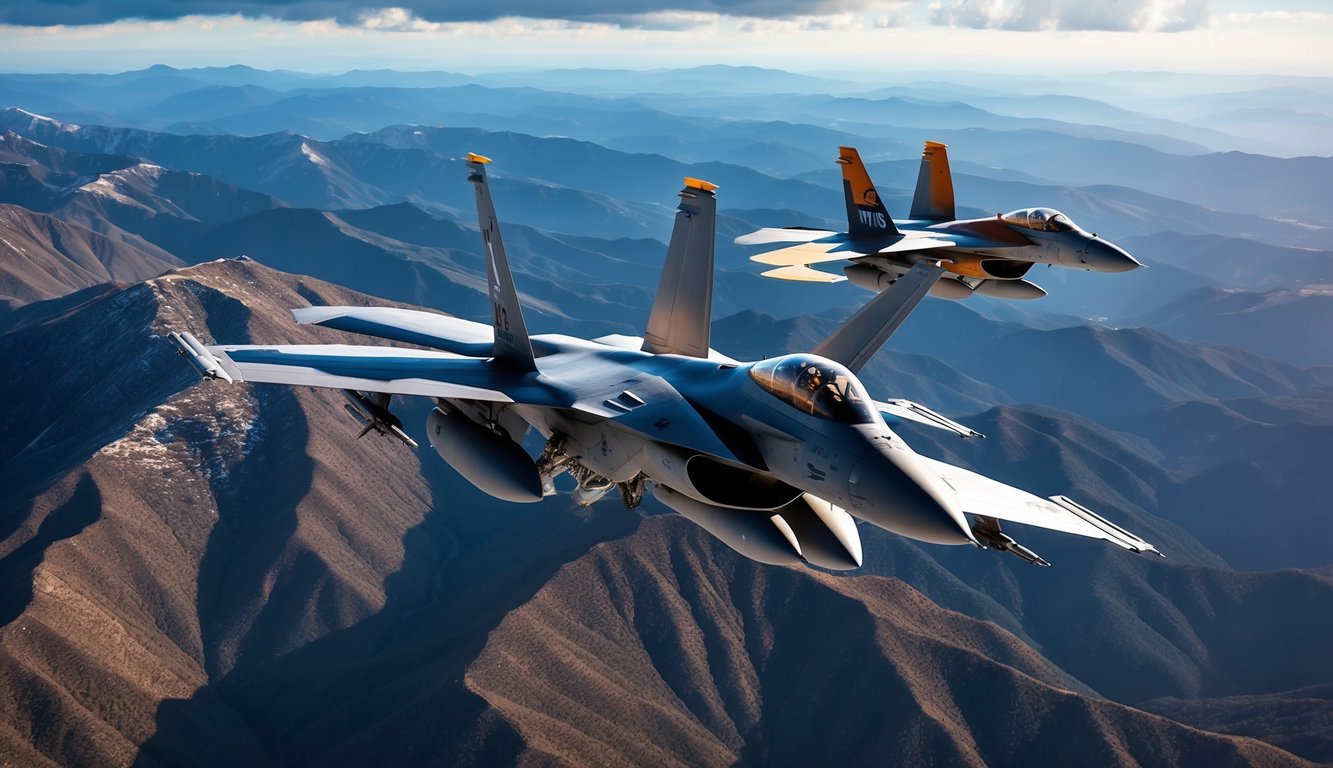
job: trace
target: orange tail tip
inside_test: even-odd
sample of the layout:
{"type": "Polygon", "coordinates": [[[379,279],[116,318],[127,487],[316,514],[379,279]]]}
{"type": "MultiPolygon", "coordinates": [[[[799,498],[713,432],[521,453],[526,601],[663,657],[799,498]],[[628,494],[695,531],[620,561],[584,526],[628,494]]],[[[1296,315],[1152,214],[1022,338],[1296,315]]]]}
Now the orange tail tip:
{"type": "Polygon", "coordinates": [[[947,152],[947,144],[926,140],[924,144],[921,162],[910,214],[911,219],[937,221],[950,221],[956,218],[954,193],[947,152]]]}

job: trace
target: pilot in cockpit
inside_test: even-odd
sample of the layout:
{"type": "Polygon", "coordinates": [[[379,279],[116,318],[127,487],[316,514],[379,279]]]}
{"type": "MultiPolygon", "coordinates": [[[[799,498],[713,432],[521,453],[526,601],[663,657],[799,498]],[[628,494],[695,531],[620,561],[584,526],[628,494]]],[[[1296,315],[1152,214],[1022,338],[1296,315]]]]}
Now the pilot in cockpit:
{"type": "Polygon", "coordinates": [[[843,367],[831,361],[802,355],[790,355],[758,362],[750,368],[750,377],[765,390],[802,412],[820,418],[853,424],[863,424],[875,421],[877,414],[873,407],[873,402],[853,375],[843,367]]]}
{"type": "Polygon", "coordinates": [[[796,400],[806,412],[813,414],[832,414],[841,413],[844,397],[834,381],[826,380],[824,373],[818,366],[811,364],[803,368],[797,379],[798,394],[796,400]]]}
{"type": "Polygon", "coordinates": [[[817,366],[811,365],[804,369],[798,378],[798,385],[804,388],[809,392],[814,393],[822,385],[823,381],[822,373],[817,366]]]}

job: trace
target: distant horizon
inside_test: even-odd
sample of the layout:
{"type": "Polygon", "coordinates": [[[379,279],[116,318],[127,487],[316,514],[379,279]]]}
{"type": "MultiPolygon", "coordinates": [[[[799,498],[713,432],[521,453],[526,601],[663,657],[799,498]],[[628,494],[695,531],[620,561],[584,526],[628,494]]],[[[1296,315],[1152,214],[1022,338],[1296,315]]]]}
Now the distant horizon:
{"type": "MultiPolygon", "coordinates": [[[[843,70],[823,68],[803,69],[794,67],[743,63],[627,65],[616,66],[595,64],[541,67],[535,66],[456,68],[423,65],[409,66],[370,65],[323,69],[313,67],[267,66],[244,62],[181,65],[159,61],[142,66],[78,69],[20,68],[0,69],[0,75],[120,75],[159,69],[178,71],[244,69],[262,72],[287,72],[323,77],[357,73],[392,72],[410,74],[443,74],[478,77],[496,74],[512,74],[603,71],[612,72],[657,72],[701,70],[710,68],[760,70],[815,78],[859,83],[890,75],[945,78],[998,77],[1034,74],[1019,70],[989,69],[983,73],[964,69],[890,68],[850,72],[843,70]]],[[[1203,71],[1183,69],[1152,68],[1138,69],[1122,68],[1103,70],[1080,70],[1034,76],[1039,80],[1061,81],[1086,77],[1125,77],[1167,75],[1225,79],[1236,78],[1272,78],[1333,82],[1333,74],[1296,74],[1273,71],[1203,71]]]]}
{"type": "Polygon", "coordinates": [[[132,0],[112,6],[31,0],[0,11],[0,70],[21,74],[130,72],[159,62],[182,69],[243,63],[258,68],[332,74],[361,69],[479,73],[578,68],[681,69],[701,63],[787,68],[798,51],[802,72],[842,72],[850,79],[910,71],[969,71],[1044,76],[1085,75],[1126,70],[1326,77],[1333,75],[1333,10],[1319,0],[1104,0],[1082,3],[1034,2],[1030,0],[790,0],[765,6],[744,1],[664,0],[627,9],[604,0],[589,0],[572,11],[516,0],[480,5],[419,0],[394,7],[358,4],[357,0],[270,3],[252,0],[223,15],[214,4],[132,0]]]}

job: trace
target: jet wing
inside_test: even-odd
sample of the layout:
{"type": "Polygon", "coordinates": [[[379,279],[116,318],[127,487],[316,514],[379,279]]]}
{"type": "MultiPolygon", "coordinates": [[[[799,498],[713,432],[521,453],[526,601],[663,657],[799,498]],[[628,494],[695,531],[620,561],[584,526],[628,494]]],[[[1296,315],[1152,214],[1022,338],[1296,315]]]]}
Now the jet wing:
{"type": "Polygon", "coordinates": [[[494,332],[492,326],[432,312],[386,307],[319,306],[296,309],[291,311],[298,323],[318,325],[344,331],[443,350],[452,353],[476,357],[488,357],[492,355],[494,332]]]}
{"type": "Polygon", "coordinates": [[[886,417],[893,420],[905,420],[952,432],[964,438],[985,438],[983,434],[950,419],[920,404],[904,399],[892,399],[885,402],[875,401],[876,408],[886,417]]]}
{"type": "Polygon", "coordinates": [[[788,228],[764,228],[748,234],[737,237],[733,242],[737,245],[759,245],[792,242],[808,242],[826,237],[834,236],[839,233],[827,230],[811,229],[800,227],[790,227],[788,228]]]}
{"type": "Polygon", "coordinates": [[[535,373],[527,374],[496,366],[492,359],[464,357],[443,352],[356,345],[225,345],[203,347],[190,333],[172,335],[203,375],[236,382],[273,383],[406,395],[521,403],[561,407],[570,403],[548,387],[542,386],[535,373]]]}
{"type": "Polygon", "coordinates": [[[891,286],[862,307],[840,327],[814,349],[814,353],[844,364],[855,374],[876,353],[926,295],[943,271],[941,265],[922,261],[917,264],[903,276],[894,281],[891,286]]]}
{"type": "Polygon", "coordinates": [[[919,460],[938,475],[956,496],[961,511],[968,514],[1039,527],[1107,541],[1130,551],[1160,553],[1149,543],[1064,496],[1056,496],[1045,499],[968,470],[919,455],[919,460]]]}

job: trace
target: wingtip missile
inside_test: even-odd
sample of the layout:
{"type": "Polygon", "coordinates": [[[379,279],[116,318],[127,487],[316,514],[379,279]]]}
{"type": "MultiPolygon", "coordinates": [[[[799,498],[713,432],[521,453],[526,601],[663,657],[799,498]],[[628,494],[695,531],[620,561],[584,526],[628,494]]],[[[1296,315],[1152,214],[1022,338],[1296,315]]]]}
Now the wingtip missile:
{"type": "Polygon", "coordinates": [[[1106,540],[1125,549],[1141,553],[1154,553],[1164,557],[1155,546],[1066,496],[1058,495],[1049,497],[1051,501],[1088,523],[1101,532],[1106,540]]]}

